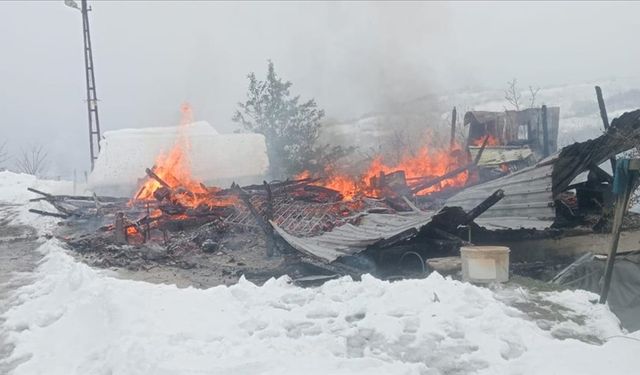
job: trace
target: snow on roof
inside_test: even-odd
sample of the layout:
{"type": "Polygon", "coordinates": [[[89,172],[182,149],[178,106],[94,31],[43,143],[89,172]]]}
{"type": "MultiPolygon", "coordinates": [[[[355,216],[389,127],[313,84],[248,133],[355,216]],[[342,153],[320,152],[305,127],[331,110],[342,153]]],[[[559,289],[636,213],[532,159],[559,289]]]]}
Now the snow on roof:
{"type": "MultiPolygon", "coordinates": [[[[191,172],[195,178],[208,185],[226,186],[235,181],[241,184],[261,182],[269,164],[264,136],[259,134],[219,134],[208,122],[200,121],[186,125],[186,133],[190,144],[189,155],[191,163],[191,172]]],[[[158,156],[170,150],[178,138],[178,127],[151,127],[153,128],[127,129],[105,132],[101,144],[101,150],[92,173],[89,177],[88,188],[99,194],[126,196],[132,195],[138,185],[140,179],[145,177],[145,168],[152,168],[158,156]]]]}

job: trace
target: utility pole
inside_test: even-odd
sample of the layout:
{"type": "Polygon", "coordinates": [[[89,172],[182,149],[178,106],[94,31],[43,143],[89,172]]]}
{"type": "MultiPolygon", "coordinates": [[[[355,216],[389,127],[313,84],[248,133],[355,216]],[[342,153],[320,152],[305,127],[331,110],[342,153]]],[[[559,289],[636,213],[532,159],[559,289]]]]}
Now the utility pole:
{"type": "Polygon", "coordinates": [[[65,5],[80,10],[82,15],[84,50],[85,66],[86,88],[86,98],[88,114],[89,135],[90,155],[91,168],[93,171],[95,161],[100,150],[100,128],[98,112],[98,102],[96,90],[92,50],[91,43],[89,22],[88,13],[91,9],[87,4],[87,0],[81,0],[80,8],[74,0],[65,0],[65,5]]]}

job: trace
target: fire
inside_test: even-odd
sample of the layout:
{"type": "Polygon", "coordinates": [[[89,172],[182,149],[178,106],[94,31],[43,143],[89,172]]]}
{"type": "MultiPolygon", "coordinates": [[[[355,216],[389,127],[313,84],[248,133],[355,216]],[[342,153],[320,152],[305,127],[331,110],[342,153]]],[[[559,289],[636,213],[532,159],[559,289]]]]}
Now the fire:
{"type": "Polygon", "coordinates": [[[481,147],[484,142],[485,138],[486,137],[488,136],[488,138],[486,146],[500,146],[501,144],[500,140],[492,134],[487,134],[489,135],[475,139],[471,141],[471,145],[481,147]]]}
{"type": "MultiPolygon", "coordinates": [[[[400,170],[404,171],[407,180],[414,180],[435,178],[443,175],[456,168],[466,165],[469,161],[459,148],[453,150],[445,149],[432,149],[426,146],[414,155],[405,155],[399,163],[391,164],[385,163],[382,156],[378,156],[373,159],[364,173],[359,176],[355,176],[339,172],[333,167],[324,168],[325,179],[319,183],[325,187],[339,191],[347,200],[352,199],[358,195],[364,195],[378,197],[381,193],[370,186],[371,179],[378,176],[382,173],[387,174],[400,170]]],[[[449,187],[465,185],[470,174],[465,171],[419,192],[418,195],[426,195],[449,187]]],[[[310,177],[311,173],[306,171],[295,177],[300,178],[310,177]]]]}
{"type": "MultiPolygon", "coordinates": [[[[186,103],[181,106],[181,119],[178,131],[178,137],[172,149],[167,153],[162,153],[157,157],[152,172],[165,182],[171,193],[171,200],[186,207],[195,207],[202,205],[214,206],[229,203],[224,201],[213,198],[213,194],[220,190],[216,188],[208,188],[192,177],[189,156],[190,145],[187,131],[189,124],[193,122],[192,108],[186,103]]],[[[147,177],[134,196],[136,200],[156,200],[154,193],[164,186],[159,181],[151,177],[147,177]]]]}
{"type": "Polygon", "coordinates": [[[130,227],[127,227],[126,231],[128,235],[134,235],[138,234],[138,232],[136,228],[132,226],[128,226],[130,227]]]}

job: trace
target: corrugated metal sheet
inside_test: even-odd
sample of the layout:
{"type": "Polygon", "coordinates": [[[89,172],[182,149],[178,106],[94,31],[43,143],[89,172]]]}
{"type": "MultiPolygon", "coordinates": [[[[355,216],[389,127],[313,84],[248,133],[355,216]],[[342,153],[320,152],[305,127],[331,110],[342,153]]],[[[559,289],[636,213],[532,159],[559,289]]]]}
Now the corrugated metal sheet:
{"type": "Polygon", "coordinates": [[[377,214],[373,213],[365,215],[357,225],[349,224],[342,225],[320,235],[311,237],[297,237],[288,233],[272,222],[273,227],[281,237],[297,250],[322,259],[331,262],[342,256],[355,254],[365,250],[369,246],[385,241],[392,241],[396,238],[404,238],[418,233],[421,228],[430,223],[436,212],[413,212],[409,213],[387,214],[377,214]]]}
{"type": "MultiPolygon", "coordinates": [[[[552,179],[553,163],[538,164],[501,178],[471,187],[464,190],[447,200],[446,205],[451,207],[458,206],[467,211],[476,206],[498,189],[504,190],[505,194],[504,198],[484,213],[480,218],[534,218],[554,221],[555,215],[555,210],[553,206],[552,179]]],[[[523,225],[527,224],[523,220],[523,225]]]]}
{"type": "MultiPolygon", "coordinates": [[[[522,161],[531,157],[533,153],[531,149],[527,147],[521,148],[485,147],[478,163],[481,166],[497,166],[504,163],[508,163],[518,161],[522,161]]],[[[472,159],[475,159],[481,147],[469,147],[472,159]]]]}
{"type": "Polygon", "coordinates": [[[502,230],[525,229],[530,229],[543,230],[548,228],[553,224],[554,220],[532,218],[528,217],[490,217],[486,218],[480,217],[473,220],[476,224],[488,230],[497,231],[502,230]]]}

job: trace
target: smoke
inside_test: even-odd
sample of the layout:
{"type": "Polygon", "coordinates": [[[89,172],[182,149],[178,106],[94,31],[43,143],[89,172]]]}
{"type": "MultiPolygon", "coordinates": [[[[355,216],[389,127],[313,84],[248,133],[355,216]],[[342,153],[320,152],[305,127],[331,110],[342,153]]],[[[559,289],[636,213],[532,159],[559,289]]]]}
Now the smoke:
{"type": "MultiPolygon", "coordinates": [[[[244,99],[249,71],[263,77],[270,58],[281,76],[294,84],[292,91],[304,99],[315,98],[320,107],[325,109],[329,120],[355,119],[369,113],[408,113],[423,117],[415,121],[417,128],[439,122],[437,114],[450,111],[451,102],[442,109],[434,98],[467,86],[501,87],[513,76],[537,86],[635,74],[639,54],[634,46],[640,4],[554,3],[511,3],[357,2],[93,2],[90,17],[102,131],[132,127],[175,125],[179,122],[178,106],[185,100],[193,104],[195,120],[208,120],[221,131],[232,131],[236,127],[230,120],[237,103],[244,99]]],[[[4,46],[0,77],[4,89],[0,91],[0,142],[7,141],[9,152],[15,154],[22,146],[33,143],[46,144],[53,165],[52,174],[69,177],[88,168],[89,161],[80,13],[57,2],[3,2],[0,6],[0,44],[4,46]]],[[[387,127],[411,126],[398,122],[388,122],[387,127]]]]}

